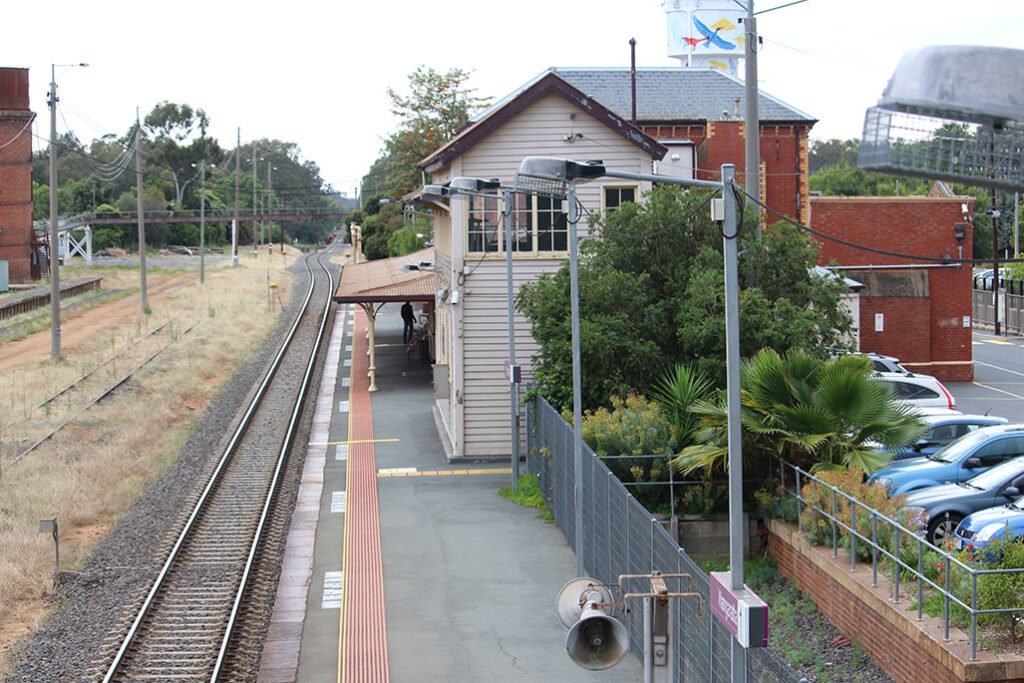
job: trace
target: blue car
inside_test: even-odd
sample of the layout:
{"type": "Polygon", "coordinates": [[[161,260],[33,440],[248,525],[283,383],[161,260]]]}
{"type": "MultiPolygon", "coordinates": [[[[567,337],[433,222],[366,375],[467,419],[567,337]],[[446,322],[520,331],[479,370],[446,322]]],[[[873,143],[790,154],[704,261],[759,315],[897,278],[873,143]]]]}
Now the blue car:
{"type": "Polygon", "coordinates": [[[872,474],[867,482],[883,484],[890,496],[895,496],[915,490],[940,484],[964,481],[992,467],[1012,458],[1024,455],[1024,424],[981,427],[957,439],[932,455],[901,460],[872,474]]]}
{"type": "Polygon", "coordinates": [[[1024,537],[1024,496],[1005,505],[990,508],[973,513],[962,520],[954,533],[954,548],[959,550],[983,551],[992,541],[1002,538],[1006,533],[1011,538],[1024,537]]]}
{"type": "Polygon", "coordinates": [[[919,417],[926,427],[912,443],[895,447],[881,447],[876,450],[891,455],[893,461],[915,457],[932,455],[956,439],[981,427],[1009,423],[1006,418],[986,415],[962,414],[956,411],[942,411],[932,414],[924,414],[919,417]]]}
{"type": "Polygon", "coordinates": [[[1024,486],[1024,457],[1006,461],[964,481],[951,484],[943,484],[916,490],[908,494],[902,508],[913,517],[919,517],[925,524],[927,541],[939,547],[951,539],[958,524],[970,514],[1015,500],[1021,496],[1021,491],[1024,486]]]}

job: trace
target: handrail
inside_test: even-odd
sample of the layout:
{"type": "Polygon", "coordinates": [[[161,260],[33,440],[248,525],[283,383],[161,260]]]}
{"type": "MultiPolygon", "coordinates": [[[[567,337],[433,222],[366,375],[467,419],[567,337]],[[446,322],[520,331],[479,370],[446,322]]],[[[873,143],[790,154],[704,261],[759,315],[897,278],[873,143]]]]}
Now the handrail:
{"type": "Polygon", "coordinates": [[[891,560],[893,564],[893,603],[899,603],[900,573],[905,570],[916,577],[918,620],[923,620],[923,588],[926,583],[944,597],[944,640],[949,641],[950,603],[955,603],[971,615],[971,661],[977,660],[977,615],[1017,612],[1024,612],[1024,607],[978,609],[978,576],[1024,573],[1024,568],[1006,569],[985,569],[967,564],[951,553],[928,542],[921,533],[905,526],[895,519],[865,504],[858,499],[779,457],[780,485],[783,491],[797,500],[798,516],[798,530],[803,534],[802,506],[806,506],[830,522],[832,529],[832,543],[833,557],[838,557],[838,532],[841,527],[851,540],[851,572],[857,567],[857,542],[864,542],[871,548],[873,575],[872,586],[877,586],[877,569],[880,554],[883,562],[891,560]],[[950,577],[953,565],[971,576],[971,604],[964,603],[950,588],[950,577]],[[923,557],[926,550],[938,553],[943,557],[944,585],[940,585],[927,577],[923,569],[923,557]],[[807,500],[803,495],[802,483],[812,482],[832,492],[830,510],[825,510],[807,500]],[[905,563],[900,553],[900,545],[905,538],[917,543],[917,566],[905,563]],[[891,527],[894,539],[894,551],[878,543],[878,522],[891,527]],[[858,508],[870,515],[872,532],[871,538],[857,530],[858,508]],[[839,499],[845,499],[850,507],[850,524],[841,519],[837,511],[839,499]],[[796,486],[795,493],[786,486],[788,467],[796,486]]]}

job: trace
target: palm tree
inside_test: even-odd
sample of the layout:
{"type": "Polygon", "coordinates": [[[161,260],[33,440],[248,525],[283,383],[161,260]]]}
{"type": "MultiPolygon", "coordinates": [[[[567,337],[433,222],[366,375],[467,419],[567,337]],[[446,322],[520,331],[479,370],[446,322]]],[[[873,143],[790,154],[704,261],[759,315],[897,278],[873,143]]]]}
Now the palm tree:
{"type": "MultiPolygon", "coordinates": [[[[875,450],[879,445],[890,446],[906,443],[919,433],[923,426],[914,413],[893,401],[890,386],[871,379],[872,367],[864,357],[848,355],[826,361],[799,350],[792,351],[783,356],[770,349],[764,349],[741,366],[743,446],[745,461],[764,464],[766,454],[774,454],[813,472],[829,469],[843,470],[853,468],[871,472],[885,465],[889,457],[875,450]]],[[[716,403],[701,402],[694,409],[702,416],[698,444],[683,449],[672,464],[684,473],[726,467],[727,446],[726,437],[727,413],[723,398],[716,403]]]]}
{"type": "Polygon", "coordinates": [[[713,386],[711,382],[704,374],[685,364],[679,363],[671,370],[667,372],[653,388],[652,397],[660,406],[663,414],[673,428],[677,445],[681,447],[694,443],[699,421],[699,415],[693,411],[694,406],[708,395],[713,386]]]}

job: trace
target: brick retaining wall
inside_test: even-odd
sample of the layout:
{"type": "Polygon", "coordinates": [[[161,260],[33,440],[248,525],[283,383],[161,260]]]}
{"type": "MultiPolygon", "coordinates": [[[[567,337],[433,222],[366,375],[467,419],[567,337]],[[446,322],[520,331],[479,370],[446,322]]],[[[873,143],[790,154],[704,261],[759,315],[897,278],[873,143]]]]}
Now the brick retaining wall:
{"type": "Polygon", "coordinates": [[[915,595],[911,598],[902,595],[899,604],[892,602],[892,583],[879,571],[878,587],[872,587],[871,564],[858,563],[856,571],[850,571],[850,556],[840,549],[839,558],[833,558],[830,547],[812,546],[804,540],[795,526],[776,520],[768,520],[769,536],[768,550],[782,573],[791,579],[814,600],[821,612],[846,636],[857,641],[870,657],[896,681],[910,683],[935,683],[959,681],[984,681],[993,682],[1024,681],[1024,657],[1013,655],[994,655],[979,648],[976,661],[970,661],[970,643],[968,634],[951,626],[949,642],[943,642],[944,630],[942,619],[925,616],[921,622],[917,620],[915,582],[904,586],[915,595]]]}

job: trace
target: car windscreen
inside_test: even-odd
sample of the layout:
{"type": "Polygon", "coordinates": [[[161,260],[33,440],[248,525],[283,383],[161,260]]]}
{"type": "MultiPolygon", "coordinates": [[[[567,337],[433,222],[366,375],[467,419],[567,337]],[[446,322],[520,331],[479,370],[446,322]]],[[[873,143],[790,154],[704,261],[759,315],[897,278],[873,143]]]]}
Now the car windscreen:
{"type": "Polygon", "coordinates": [[[993,467],[967,480],[971,485],[980,489],[986,490],[1000,486],[1016,476],[1024,474],[1024,458],[1014,458],[993,467]]]}
{"type": "Polygon", "coordinates": [[[930,457],[934,460],[950,463],[957,461],[967,453],[973,451],[976,447],[985,442],[992,436],[982,431],[975,431],[964,435],[949,444],[930,457]]]}

